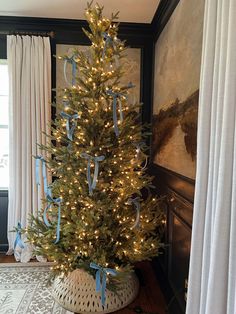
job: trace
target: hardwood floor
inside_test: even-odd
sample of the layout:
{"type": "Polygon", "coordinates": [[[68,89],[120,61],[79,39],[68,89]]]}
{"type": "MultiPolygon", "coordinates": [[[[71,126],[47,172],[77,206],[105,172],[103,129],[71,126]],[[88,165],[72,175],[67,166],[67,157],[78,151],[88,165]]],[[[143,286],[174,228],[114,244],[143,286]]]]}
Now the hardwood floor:
{"type": "MultiPolygon", "coordinates": [[[[137,264],[137,274],[139,278],[140,284],[140,288],[138,296],[134,302],[127,307],[114,313],[119,314],[132,314],[136,313],[143,314],[164,314],[169,313],[165,310],[166,308],[166,303],[155,276],[154,272],[150,263],[148,262],[142,262],[137,264]]],[[[0,253],[0,263],[11,263],[15,262],[13,256],[7,256],[0,253]]]]}
{"type": "Polygon", "coordinates": [[[130,305],[126,308],[114,313],[118,314],[131,314],[135,313],[152,314],[166,314],[167,312],[165,311],[166,307],[166,303],[157,281],[153,270],[149,262],[142,262],[137,265],[138,275],[140,282],[140,287],[139,294],[135,301],[130,305]]]}
{"type": "Polygon", "coordinates": [[[13,256],[10,256],[0,253],[0,263],[12,263],[16,262],[13,256]]]}

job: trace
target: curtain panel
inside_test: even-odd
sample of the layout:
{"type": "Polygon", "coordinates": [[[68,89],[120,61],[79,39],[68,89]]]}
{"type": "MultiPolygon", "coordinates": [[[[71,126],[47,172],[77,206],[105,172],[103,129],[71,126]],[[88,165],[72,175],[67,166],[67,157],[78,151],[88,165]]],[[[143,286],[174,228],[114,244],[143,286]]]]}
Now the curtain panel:
{"type": "Polygon", "coordinates": [[[236,0],[206,0],[205,9],[203,47],[199,105],[196,184],[191,252],[190,260],[189,285],[187,299],[187,314],[236,314],[236,269],[235,265],[236,257],[236,31],[236,0]]]}
{"type": "MultiPolygon", "coordinates": [[[[29,215],[32,214],[36,215],[41,206],[41,200],[43,197],[43,183],[38,187],[36,183],[35,163],[34,156],[42,154],[38,145],[46,144],[47,139],[44,133],[49,133],[49,123],[51,119],[51,60],[50,41],[48,37],[30,36],[7,36],[7,54],[9,74],[9,105],[10,109],[9,118],[9,164],[10,168],[9,179],[8,232],[9,249],[8,254],[12,254],[14,247],[14,242],[16,235],[10,231],[20,222],[23,227],[27,227],[29,215]]],[[[16,247],[15,254],[16,259],[25,262],[30,259],[32,250],[29,244],[23,250],[16,247]]]]}

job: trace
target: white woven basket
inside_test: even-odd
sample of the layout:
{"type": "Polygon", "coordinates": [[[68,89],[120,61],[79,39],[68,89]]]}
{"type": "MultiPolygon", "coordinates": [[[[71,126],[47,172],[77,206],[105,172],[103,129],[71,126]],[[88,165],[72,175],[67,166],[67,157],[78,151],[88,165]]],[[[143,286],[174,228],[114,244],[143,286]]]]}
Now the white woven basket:
{"type": "Polygon", "coordinates": [[[127,280],[119,286],[119,290],[117,294],[106,289],[106,302],[104,308],[101,303],[101,297],[100,293],[96,292],[96,286],[95,279],[91,275],[84,271],[77,268],[62,280],[58,276],[53,283],[52,295],[57,302],[64,308],[75,313],[85,314],[97,313],[95,314],[110,313],[116,311],[128,305],[136,298],[139,287],[138,279],[133,273],[128,276],[127,280]]]}

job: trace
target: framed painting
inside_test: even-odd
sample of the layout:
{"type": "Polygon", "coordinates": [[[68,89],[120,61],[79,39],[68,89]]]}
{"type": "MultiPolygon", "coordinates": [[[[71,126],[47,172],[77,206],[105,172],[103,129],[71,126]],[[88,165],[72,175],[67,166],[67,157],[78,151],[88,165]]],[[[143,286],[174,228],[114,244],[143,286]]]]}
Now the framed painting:
{"type": "Polygon", "coordinates": [[[204,7],[204,0],[199,0],[197,3],[193,0],[181,0],[161,34],[156,44],[155,51],[155,71],[154,94],[153,117],[153,130],[152,153],[153,162],[159,165],[192,179],[195,179],[196,159],[197,133],[197,117],[200,75],[203,25],[204,7]]]}
{"type": "MultiPolygon", "coordinates": [[[[121,59],[121,63],[124,67],[125,73],[121,80],[121,84],[127,85],[131,81],[135,86],[130,97],[129,101],[134,102],[140,102],[140,91],[141,69],[141,48],[128,48],[125,52],[124,58],[121,59]]],[[[57,59],[56,68],[56,84],[57,88],[65,88],[68,86],[68,82],[66,82],[64,72],[64,61],[57,59]]],[[[66,54],[70,55],[75,48],[82,51],[86,51],[88,48],[88,46],[76,45],[56,44],[56,52],[57,56],[61,56],[66,54]]],[[[67,67],[66,72],[66,76],[71,83],[72,75],[71,68],[67,67]]]]}

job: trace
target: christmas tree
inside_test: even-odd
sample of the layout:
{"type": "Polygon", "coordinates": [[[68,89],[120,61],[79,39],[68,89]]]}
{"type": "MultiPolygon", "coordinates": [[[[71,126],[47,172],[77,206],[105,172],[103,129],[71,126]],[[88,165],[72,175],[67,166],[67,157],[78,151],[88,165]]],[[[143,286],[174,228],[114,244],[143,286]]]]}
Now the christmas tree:
{"type": "Polygon", "coordinates": [[[126,273],[131,271],[135,262],[148,259],[158,254],[158,250],[161,245],[157,229],[162,223],[162,213],[158,199],[152,197],[150,191],[152,178],[147,175],[143,166],[147,157],[144,152],[147,148],[144,143],[147,134],[140,122],[140,104],[129,104],[127,99],[134,86],[130,83],[122,87],[120,80],[125,72],[119,61],[124,56],[125,44],[117,38],[118,25],[115,21],[117,14],[108,19],[103,17],[103,9],[97,5],[93,7],[90,3],[86,11],[86,16],[90,30],[83,30],[92,43],[87,52],[74,50],[73,56],[62,56],[66,66],[72,66],[72,86],[62,90],[57,98],[57,118],[52,122],[50,144],[41,148],[49,156],[46,160],[39,156],[36,157],[37,169],[42,162],[45,195],[44,206],[38,217],[32,217],[27,232],[28,239],[34,245],[37,255],[47,256],[48,260],[56,262],[53,271],[54,275],[70,272],[78,268],[82,268],[94,275],[96,271],[93,265],[116,270],[115,279],[123,278],[126,273]],[[50,170],[55,179],[48,187],[46,172],[46,168],[50,170]],[[149,191],[149,196],[142,197],[142,190],[149,191]]]}

